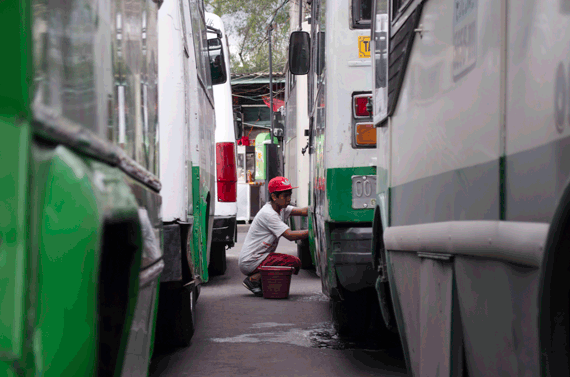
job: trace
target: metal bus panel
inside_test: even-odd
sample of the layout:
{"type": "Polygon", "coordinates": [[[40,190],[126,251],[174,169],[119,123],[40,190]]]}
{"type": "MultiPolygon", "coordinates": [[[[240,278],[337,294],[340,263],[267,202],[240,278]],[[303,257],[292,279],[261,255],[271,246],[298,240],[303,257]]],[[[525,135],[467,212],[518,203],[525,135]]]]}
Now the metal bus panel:
{"type": "MultiPolygon", "coordinates": [[[[98,334],[97,297],[99,268],[102,246],[100,236],[102,232],[104,206],[100,189],[93,182],[93,173],[84,161],[66,148],[52,149],[37,148],[34,152],[33,170],[37,173],[33,182],[33,199],[36,204],[33,214],[34,234],[37,238],[33,248],[42,246],[37,255],[31,257],[32,274],[39,277],[30,288],[33,296],[35,316],[33,334],[37,344],[34,348],[36,362],[34,368],[40,374],[60,375],[70,370],[77,374],[90,374],[97,370],[97,340],[102,334],[98,334]]],[[[122,364],[122,357],[107,359],[109,369],[115,364],[122,364]]],[[[126,345],[126,334],[121,330],[117,344],[126,345]]],[[[114,354],[113,349],[108,355],[114,354]]],[[[117,287],[121,292],[123,287],[117,287]]]]}
{"type": "Polygon", "coordinates": [[[26,168],[29,164],[29,154],[31,138],[31,128],[28,122],[16,121],[16,117],[12,116],[10,120],[3,117],[0,121],[3,136],[0,142],[0,158],[3,162],[0,175],[1,199],[0,216],[3,220],[2,227],[0,231],[0,253],[3,261],[0,270],[0,279],[4,282],[1,302],[0,349],[2,353],[16,359],[22,357],[25,339],[25,325],[24,316],[27,298],[26,291],[26,263],[29,257],[29,242],[28,238],[29,226],[26,221],[26,214],[29,203],[28,188],[29,180],[26,168]]]}
{"type": "MultiPolygon", "coordinates": [[[[200,229],[193,227],[195,232],[195,239],[194,244],[197,250],[200,250],[200,264],[202,268],[202,277],[203,281],[208,281],[208,276],[207,267],[209,263],[210,248],[216,201],[213,196],[215,183],[215,173],[214,132],[215,122],[214,109],[212,105],[211,98],[200,87],[197,93],[198,105],[202,109],[207,109],[212,111],[200,111],[192,121],[196,122],[194,130],[198,131],[200,142],[192,152],[193,157],[195,156],[198,160],[192,159],[193,179],[194,224],[197,220],[200,225],[200,229]]],[[[192,141],[196,144],[196,138],[192,141]]]]}
{"type": "MultiPolygon", "coordinates": [[[[500,143],[502,115],[500,111],[500,33],[490,31],[499,21],[500,3],[480,1],[472,12],[475,31],[472,49],[478,47],[475,65],[462,67],[454,59],[460,46],[454,46],[454,34],[450,31],[466,26],[454,25],[453,7],[446,1],[432,1],[425,3],[420,21],[424,30],[421,37],[416,33],[397,108],[391,120],[390,128],[392,145],[391,184],[395,196],[402,192],[402,197],[398,196],[398,202],[405,204],[410,196],[423,192],[422,197],[427,203],[427,208],[410,208],[409,217],[392,219],[392,225],[404,225],[410,222],[424,222],[423,217],[453,219],[466,219],[473,218],[468,209],[475,210],[489,200],[497,197],[498,179],[498,159],[500,155],[500,143]],[[446,214],[434,214],[438,210],[431,206],[444,189],[450,198],[469,200],[474,193],[469,189],[476,180],[483,180],[482,184],[496,190],[487,194],[477,206],[451,202],[446,214]],[[426,190],[429,186],[447,179],[446,184],[431,192],[426,190]],[[459,211],[453,211],[455,205],[459,207],[459,211]],[[418,209],[423,213],[418,217],[418,209]]],[[[498,203],[485,203],[485,209],[495,212],[488,216],[498,218],[498,203]]]]}
{"type": "MultiPolygon", "coordinates": [[[[293,191],[292,200],[297,207],[308,207],[308,189],[310,165],[310,156],[308,146],[308,139],[304,133],[309,130],[308,101],[308,79],[306,75],[295,76],[288,73],[286,92],[285,114],[284,119],[286,124],[284,133],[285,175],[290,181],[293,187],[299,187],[299,189],[293,191]]],[[[310,31],[310,25],[306,21],[302,23],[302,31],[310,31]]],[[[295,13],[290,16],[292,21],[298,19],[298,13],[295,13]]],[[[298,12],[298,9],[292,9],[291,12],[298,12]]]]}
{"type": "Polygon", "coordinates": [[[570,63],[568,46],[570,41],[567,31],[570,26],[570,11],[560,3],[555,1],[542,2],[526,1],[515,7],[509,7],[508,22],[507,98],[506,137],[506,219],[514,221],[551,222],[559,200],[570,176],[570,168],[568,164],[570,136],[570,88],[569,83],[570,63]]]}
{"type": "MultiPolygon", "coordinates": [[[[149,357],[132,362],[124,362],[126,354],[149,353],[154,323],[153,317],[147,317],[145,334],[139,334],[137,327],[131,327],[132,312],[137,318],[141,313],[153,311],[154,304],[134,310],[143,286],[156,284],[161,265],[160,230],[160,197],[134,182],[126,180],[122,172],[105,164],[78,156],[72,151],[62,146],[33,145],[32,150],[32,171],[31,194],[34,201],[30,211],[31,225],[31,250],[40,250],[29,259],[30,278],[29,283],[31,307],[35,314],[30,325],[33,329],[35,364],[22,367],[48,375],[60,375],[70,371],[76,374],[104,373],[121,369],[128,371],[148,368],[149,357]],[[145,221],[140,216],[142,210],[150,221],[138,229],[145,221]],[[149,230],[151,237],[142,237],[149,230]]],[[[150,289],[149,295],[156,297],[156,289],[150,289]]]]}
{"type": "Polygon", "coordinates": [[[370,29],[353,29],[349,28],[351,1],[329,1],[326,10],[325,50],[326,58],[325,68],[326,72],[326,91],[323,98],[326,103],[326,122],[325,131],[326,135],[325,158],[327,169],[363,166],[376,166],[376,154],[374,149],[358,149],[352,147],[353,120],[352,99],[352,94],[356,92],[368,92],[372,91],[371,82],[371,63],[370,54],[366,57],[360,57],[361,51],[359,40],[363,37],[370,37],[370,29]]]}
{"type": "Polygon", "coordinates": [[[307,146],[308,139],[303,136],[305,131],[309,129],[309,121],[307,116],[307,80],[306,76],[297,77],[297,106],[296,113],[297,123],[296,127],[297,141],[297,170],[296,174],[297,178],[296,183],[292,185],[300,187],[296,194],[297,207],[304,207],[308,206],[308,186],[309,176],[308,172],[309,168],[309,158],[307,152],[303,155],[302,149],[307,146]]]}
{"type": "Polygon", "coordinates": [[[284,144],[285,162],[285,175],[294,187],[299,187],[299,189],[293,191],[292,200],[297,207],[304,207],[308,206],[308,198],[309,164],[308,142],[307,137],[304,136],[309,127],[309,119],[307,115],[307,80],[306,76],[295,76],[291,75],[287,82],[289,86],[285,108],[285,120],[286,124],[285,129],[284,144]],[[305,154],[301,153],[305,148],[305,154]]]}
{"type": "Polygon", "coordinates": [[[196,72],[196,74],[190,74],[188,78],[190,84],[187,99],[190,132],[189,137],[191,168],[192,205],[193,209],[193,247],[197,252],[193,255],[195,267],[199,267],[198,273],[202,281],[206,282],[209,278],[208,269],[210,254],[210,248],[216,201],[213,196],[215,188],[215,111],[210,72],[207,42],[207,35],[203,2],[198,0],[193,0],[187,3],[183,2],[184,6],[188,5],[191,27],[186,30],[188,43],[191,43],[188,62],[189,72],[196,72]]]}
{"type": "MultiPolygon", "coordinates": [[[[316,79],[317,93],[314,109],[316,136],[315,149],[316,153],[314,169],[318,184],[315,185],[320,208],[317,216],[322,216],[323,220],[336,222],[349,221],[372,221],[372,211],[353,210],[352,205],[352,175],[374,174],[377,158],[375,148],[355,148],[353,144],[353,130],[356,121],[353,117],[353,95],[371,91],[370,53],[365,53],[369,45],[370,30],[352,28],[349,23],[352,2],[346,1],[337,1],[319,4],[324,18],[318,32],[312,37],[317,39],[317,46],[324,33],[324,75],[316,79]],[[368,173],[352,171],[363,167],[368,173]],[[337,195],[338,192],[343,192],[343,195],[337,195]]],[[[368,208],[372,208],[375,201],[375,194],[369,198],[368,208]]]]}
{"type": "Polygon", "coordinates": [[[182,42],[180,6],[177,2],[169,2],[162,5],[159,14],[159,24],[160,28],[159,39],[159,100],[160,141],[165,147],[160,149],[160,176],[164,191],[163,214],[163,220],[169,222],[177,220],[184,222],[188,221],[188,215],[192,213],[189,203],[192,199],[190,176],[188,167],[191,163],[189,147],[189,110],[186,105],[189,82],[186,67],[188,59],[185,55],[185,46],[182,42]]]}

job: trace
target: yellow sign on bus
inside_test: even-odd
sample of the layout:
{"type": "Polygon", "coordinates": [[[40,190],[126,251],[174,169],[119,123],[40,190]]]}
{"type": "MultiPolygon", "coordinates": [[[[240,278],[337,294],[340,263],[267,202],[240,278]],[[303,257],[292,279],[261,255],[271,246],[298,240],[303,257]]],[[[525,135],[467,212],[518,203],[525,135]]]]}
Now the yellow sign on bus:
{"type": "Polygon", "coordinates": [[[358,40],[359,58],[370,58],[370,36],[360,36],[359,35],[358,40]]]}

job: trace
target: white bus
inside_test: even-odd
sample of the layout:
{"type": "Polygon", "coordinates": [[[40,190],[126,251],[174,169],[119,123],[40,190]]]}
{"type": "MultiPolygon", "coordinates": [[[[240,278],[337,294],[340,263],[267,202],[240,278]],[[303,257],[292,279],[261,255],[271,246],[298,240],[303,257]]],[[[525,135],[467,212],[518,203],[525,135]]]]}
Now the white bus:
{"type": "Polygon", "coordinates": [[[215,199],[213,201],[215,172],[214,167],[214,138],[215,120],[214,105],[203,0],[181,1],[164,1],[159,12],[159,106],[160,142],[163,146],[160,151],[160,178],[164,192],[162,206],[162,220],[164,224],[164,253],[165,267],[160,280],[160,296],[157,322],[156,339],[159,344],[188,345],[194,331],[194,306],[198,296],[200,285],[209,280],[208,267],[215,199]]]}
{"type": "Polygon", "coordinates": [[[232,103],[230,79],[230,65],[228,41],[221,18],[213,13],[206,12],[206,24],[216,29],[220,35],[213,31],[208,32],[208,43],[210,54],[210,62],[213,72],[212,78],[216,120],[215,135],[216,161],[216,181],[215,198],[216,202],[212,235],[211,254],[209,268],[211,275],[223,275],[226,270],[226,249],[233,247],[237,236],[237,183],[236,160],[236,138],[232,103]]]}
{"type": "Polygon", "coordinates": [[[308,50],[310,36],[304,31],[293,32],[291,36],[289,67],[293,74],[302,75],[310,65],[308,83],[309,143],[310,166],[309,171],[309,242],[317,273],[321,278],[323,293],[330,297],[334,322],[340,334],[359,335],[366,333],[373,317],[378,315],[378,302],[374,289],[377,273],[372,267],[370,249],[376,182],[376,137],[367,105],[371,92],[371,64],[369,51],[370,19],[370,1],[350,0],[313,0],[311,4],[310,54],[308,50]],[[305,58],[310,56],[310,64],[305,58]]]}
{"type": "Polygon", "coordinates": [[[377,130],[378,148],[378,191],[373,249],[375,264],[381,270],[378,289],[389,322],[394,314],[404,348],[408,368],[414,376],[509,376],[570,376],[568,345],[570,323],[568,267],[570,263],[569,243],[570,165],[569,75],[570,57],[570,7],[564,1],[492,1],[434,0],[424,1],[374,1],[374,120],[377,130]]]}

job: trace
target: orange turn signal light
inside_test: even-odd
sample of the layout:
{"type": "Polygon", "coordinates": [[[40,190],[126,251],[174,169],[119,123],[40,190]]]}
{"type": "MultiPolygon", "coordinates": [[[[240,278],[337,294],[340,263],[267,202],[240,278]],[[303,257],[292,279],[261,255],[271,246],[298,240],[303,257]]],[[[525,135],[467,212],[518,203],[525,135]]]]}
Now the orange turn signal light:
{"type": "Polygon", "coordinates": [[[377,141],[377,135],[376,130],[373,124],[369,123],[356,123],[356,144],[360,146],[375,146],[377,141]]]}

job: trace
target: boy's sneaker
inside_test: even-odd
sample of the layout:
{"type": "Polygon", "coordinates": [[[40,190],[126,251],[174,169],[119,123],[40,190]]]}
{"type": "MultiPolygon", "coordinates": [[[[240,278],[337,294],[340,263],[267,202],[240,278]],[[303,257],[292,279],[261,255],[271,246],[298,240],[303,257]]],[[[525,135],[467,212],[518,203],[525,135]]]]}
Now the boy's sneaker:
{"type": "Polygon", "coordinates": [[[261,283],[260,281],[250,281],[249,277],[246,277],[244,281],[243,280],[243,285],[255,295],[259,297],[262,297],[263,295],[261,283]]]}

